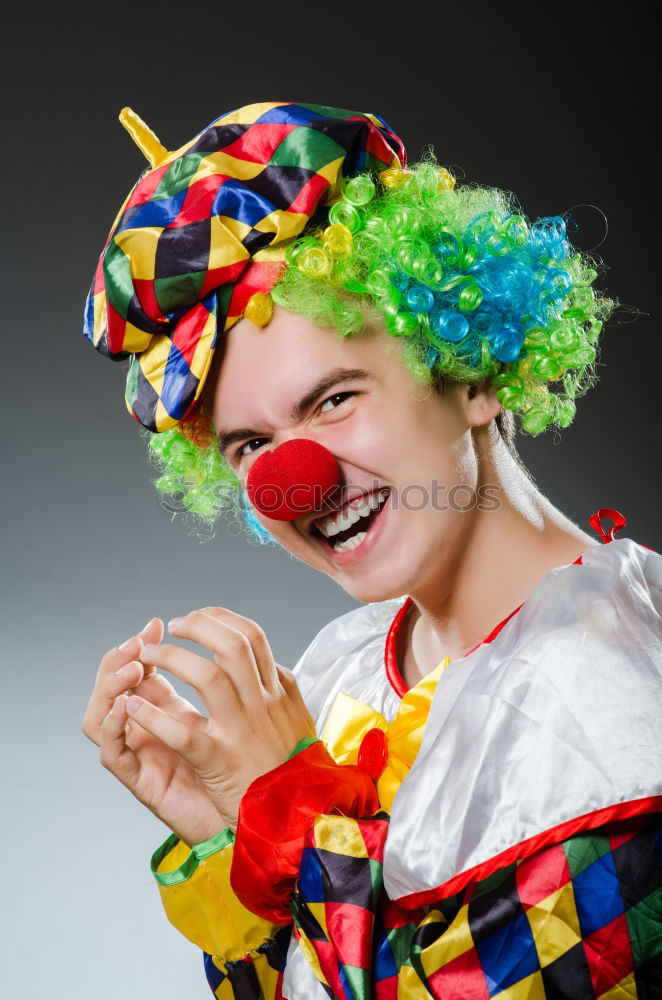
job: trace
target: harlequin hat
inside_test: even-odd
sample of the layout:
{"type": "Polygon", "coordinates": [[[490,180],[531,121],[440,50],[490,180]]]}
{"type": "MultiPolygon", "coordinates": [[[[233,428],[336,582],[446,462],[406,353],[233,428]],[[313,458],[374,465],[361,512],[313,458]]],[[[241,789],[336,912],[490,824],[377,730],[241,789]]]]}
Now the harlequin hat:
{"type": "Polygon", "coordinates": [[[285,249],[322,207],[340,197],[343,178],[405,165],[406,155],[401,139],[378,116],[321,106],[280,102],[249,105],[220,117],[180,149],[169,153],[132,110],[125,108],[120,117],[152,165],[141,175],[122,207],[104,246],[85,309],[84,336],[104,355],[116,361],[130,359],[125,397],[130,414],[143,426],[158,433],[177,425],[194,407],[201,393],[219,336],[245,315],[261,324],[268,320],[269,300],[264,301],[285,267],[285,249]]]}

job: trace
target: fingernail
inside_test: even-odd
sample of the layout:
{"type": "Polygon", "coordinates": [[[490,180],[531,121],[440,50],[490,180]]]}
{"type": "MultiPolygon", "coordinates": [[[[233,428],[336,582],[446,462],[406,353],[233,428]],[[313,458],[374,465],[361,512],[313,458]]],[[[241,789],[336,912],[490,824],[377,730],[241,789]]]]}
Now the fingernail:
{"type": "Polygon", "coordinates": [[[127,708],[129,712],[133,712],[138,710],[141,705],[141,700],[136,697],[132,696],[128,698],[127,704],[127,708]]]}
{"type": "Polygon", "coordinates": [[[132,662],[123,666],[115,671],[115,675],[121,678],[127,677],[133,673],[135,673],[135,661],[132,662]]]}
{"type": "Polygon", "coordinates": [[[135,638],[135,636],[132,636],[120,645],[119,645],[118,649],[123,651],[124,650],[128,648],[135,638]]]}
{"type": "Polygon", "coordinates": [[[140,631],[138,634],[142,635],[143,634],[148,630],[153,621],[152,617],[147,623],[140,631]]]}
{"type": "Polygon", "coordinates": [[[168,630],[172,632],[174,630],[178,629],[181,624],[182,620],[181,618],[172,618],[168,623],[168,630]]]}

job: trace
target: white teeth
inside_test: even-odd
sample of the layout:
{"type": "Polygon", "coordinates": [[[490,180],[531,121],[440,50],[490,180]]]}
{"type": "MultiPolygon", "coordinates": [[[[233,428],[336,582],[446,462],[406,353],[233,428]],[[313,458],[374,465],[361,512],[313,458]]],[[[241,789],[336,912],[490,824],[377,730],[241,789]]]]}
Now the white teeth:
{"type": "MultiPolygon", "coordinates": [[[[360,519],[367,516],[381,505],[390,492],[385,488],[377,493],[373,493],[349,504],[342,512],[328,517],[316,523],[317,527],[327,538],[331,538],[337,534],[348,529],[360,519]]],[[[340,552],[345,549],[336,549],[340,552]]]]}
{"type": "Polygon", "coordinates": [[[354,536],[342,543],[340,543],[334,546],[334,551],[339,552],[349,551],[355,548],[362,543],[368,533],[364,531],[354,536]]]}

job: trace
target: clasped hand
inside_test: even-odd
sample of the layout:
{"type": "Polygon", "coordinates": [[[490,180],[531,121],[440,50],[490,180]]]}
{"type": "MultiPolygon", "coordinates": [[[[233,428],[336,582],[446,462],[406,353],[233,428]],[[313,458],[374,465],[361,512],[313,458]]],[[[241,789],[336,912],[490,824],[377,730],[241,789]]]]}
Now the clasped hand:
{"type": "Polygon", "coordinates": [[[256,623],[224,608],[205,607],[168,623],[173,637],[192,640],[213,653],[213,660],[178,645],[162,642],[163,624],[154,618],[141,633],[104,654],[82,727],[86,735],[100,747],[100,761],[187,844],[200,843],[227,825],[236,830],[240,801],[251,782],[283,762],[302,738],[315,735],[315,724],[304,703],[292,673],[275,662],[265,634],[256,623]],[[209,715],[201,714],[157,671],[157,667],[179,677],[197,691],[209,715]]]}

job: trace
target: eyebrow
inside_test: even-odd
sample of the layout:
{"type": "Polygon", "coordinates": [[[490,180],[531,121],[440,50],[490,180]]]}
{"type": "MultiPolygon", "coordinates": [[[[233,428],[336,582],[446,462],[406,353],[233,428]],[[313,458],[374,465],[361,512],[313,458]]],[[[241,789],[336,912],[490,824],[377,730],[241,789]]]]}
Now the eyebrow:
{"type": "MultiPolygon", "coordinates": [[[[291,421],[295,422],[299,420],[325,392],[336,385],[355,380],[373,378],[371,373],[362,369],[355,369],[335,368],[318,379],[293,406],[289,415],[291,421]]],[[[225,454],[232,444],[251,438],[264,436],[263,432],[252,428],[239,428],[234,430],[222,430],[218,435],[218,449],[221,455],[225,454]]]]}

